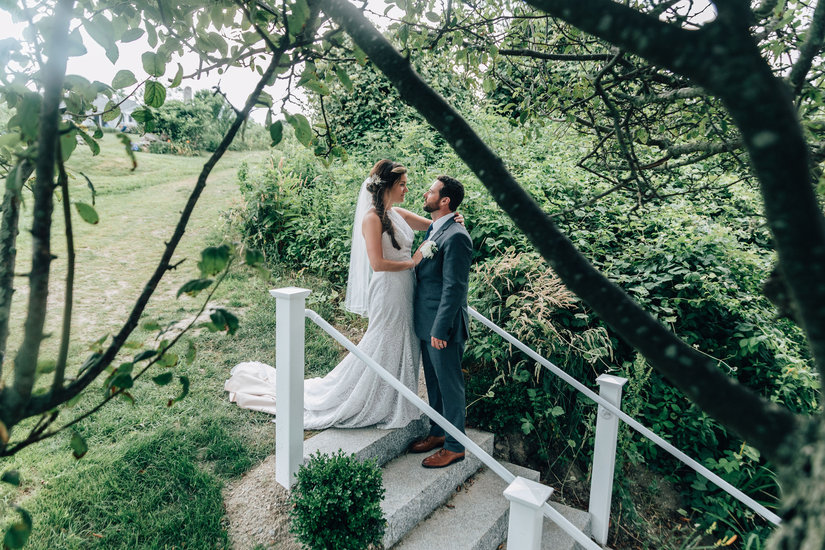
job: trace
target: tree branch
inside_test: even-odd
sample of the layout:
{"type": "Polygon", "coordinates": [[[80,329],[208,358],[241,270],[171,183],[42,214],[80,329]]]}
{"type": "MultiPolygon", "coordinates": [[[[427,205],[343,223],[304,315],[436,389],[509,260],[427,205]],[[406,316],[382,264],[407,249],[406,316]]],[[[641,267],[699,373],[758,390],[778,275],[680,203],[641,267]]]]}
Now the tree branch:
{"type": "MultiPolygon", "coordinates": [[[[478,136],[464,119],[417,75],[409,64],[358,10],[344,0],[323,0],[323,9],[342,25],[398,90],[403,100],[412,106],[434,126],[491,193],[494,199],[527,236],[568,287],[581,298],[626,341],[639,351],[657,370],[665,375],[699,406],[772,458],[787,459],[778,450],[797,424],[793,415],[721,373],[715,361],[700,353],[676,337],[592,266],[514,179],[501,160],[478,136]]],[[[596,12],[597,19],[605,16],[605,12],[596,12]]],[[[677,29],[680,42],[684,40],[677,29]]],[[[633,26],[621,25],[626,30],[633,26]]]]}
{"type": "Polygon", "coordinates": [[[790,294],[800,313],[799,319],[821,375],[825,376],[825,273],[825,219],[813,188],[809,166],[809,153],[788,86],[775,76],[772,69],[763,58],[741,15],[743,10],[751,15],[744,2],[728,0],[718,5],[721,17],[697,30],[687,31],[661,23],[610,0],[526,0],[532,5],[559,17],[581,29],[687,77],[721,99],[740,131],[755,173],[759,179],[767,218],[773,235],[780,263],[790,294]]]}
{"type": "Polygon", "coordinates": [[[67,261],[66,284],[60,346],[53,379],[52,392],[62,389],[65,373],[71,329],[71,317],[73,305],[73,296],[75,265],[75,253],[70,206],[68,179],[63,161],[60,143],[58,141],[57,164],[59,172],[58,183],[61,189],[67,251],[67,261]]]}
{"type": "Polygon", "coordinates": [[[137,325],[141,315],[162,277],[168,269],[171,258],[184,233],[187,224],[197,202],[206,184],[207,178],[218,161],[223,155],[253,108],[261,92],[273,76],[284,54],[289,47],[286,38],[282,38],[272,56],[271,62],[245,104],[221,142],[204,166],[182,212],[175,229],[154,272],[145,285],[126,321],[104,353],[76,380],[60,392],[51,392],[47,395],[34,397],[25,411],[25,417],[33,416],[55,407],[78,394],[94,380],[115,357],[128,337],[137,325]]]}
{"type": "Polygon", "coordinates": [[[822,52],[823,44],[825,41],[825,1],[820,0],[817,4],[810,24],[807,33],[806,39],[799,51],[799,57],[793,67],[788,79],[790,85],[794,96],[799,95],[806,80],[807,75],[811,68],[814,58],[822,52]]]}
{"type": "Polygon", "coordinates": [[[501,49],[498,53],[502,55],[509,56],[528,57],[538,59],[554,61],[609,61],[615,57],[615,54],[606,53],[602,54],[552,54],[526,49],[501,49]]]}
{"type": "Polygon", "coordinates": [[[50,266],[52,260],[50,248],[50,235],[55,164],[59,137],[60,105],[68,55],[68,32],[74,0],[60,0],[56,6],[51,38],[48,42],[48,59],[43,69],[44,92],[39,119],[38,152],[35,172],[36,180],[33,190],[34,200],[32,230],[32,265],[29,280],[30,290],[23,342],[15,358],[15,369],[14,383],[10,392],[7,388],[1,394],[2,419],[9,431],[19,418],[31,395],[43,332],[47,303],[50,266]]]}
{"type": "Polygon", "coordinates": [[[14,176],[20,183],[19,187],[16,182],[6,182],[2,208],[2,221],[0,221],[0,374],[2,372],[9,330],[10,313],[14,291],[13,284],[16,259],[16,238],[18,234],[20,207],[19,193],[23,183],[30,177],[34,169],[34,165],[26,159],[22,159],[18,164],[15,171],[9,173],[9,177],[14,176]]]}

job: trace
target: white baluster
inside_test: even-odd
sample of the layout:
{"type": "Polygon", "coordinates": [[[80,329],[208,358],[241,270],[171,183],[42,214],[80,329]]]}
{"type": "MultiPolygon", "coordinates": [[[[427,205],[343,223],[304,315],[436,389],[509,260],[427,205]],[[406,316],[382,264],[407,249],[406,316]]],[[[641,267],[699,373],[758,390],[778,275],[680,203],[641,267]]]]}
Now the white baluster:
{"type": "Polygon", "coordinates": [[[276,300],[276,481],[288,490],[295,483],[295,475],[303,460],[303,407],[305,324],[305,298],[310,294],[310,290],[293,287],[269,290],[271,294],[276,300]]]}
{"type": "MultiPolygon", "coordinates": [[[[592,517],[592,535],[595,540],[604,546],[607,542],[613,485],[618,431],[618,417],[603,407],[599,405],[597,415],[593,464],[591,475],[591,487],[589,505],[589,511],[592,517]]],[[[600,387],[599,395],[619,409],[621,404],[622,388],[628,380],[624,378],[604,374],[595,379],[600,387]]]]}
{"type": "Polygon", "coordinates": [[[540,550],[543,522],[544,517],[541,508],[553,492],[552,488],[527,479],[522,477],[518,477],[506,488],[503,494],[510,502],[509,520],[507,542],[508,548],[520,550],[540,550]]]}

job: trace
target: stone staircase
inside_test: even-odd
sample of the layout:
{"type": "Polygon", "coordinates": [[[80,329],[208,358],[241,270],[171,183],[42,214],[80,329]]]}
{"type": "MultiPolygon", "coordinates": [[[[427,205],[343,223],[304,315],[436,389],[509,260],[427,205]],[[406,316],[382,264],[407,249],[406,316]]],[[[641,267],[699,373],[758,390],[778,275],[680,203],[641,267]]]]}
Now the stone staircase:
{"type": "MultiPolygon", "coordinates": [[[[333,453],[341,449],[363,460],[374,458],[382,467],[383,481],[386,492],[382,506],[387,524],[383,543],[385,548],[409,550],[444,548],[451,550],[493,550],[506,547],[509,503],[502,494],[507,485],[496,474],[483,467],[479,459],[469,453],[465,460],[442,469],[425,469],[419,463],[428,454],[409,454],[405,452],[410,442],[427,434],[428,422],[423,418],[399,430],[382,430],[371,428],[326,430],[306,440],[304,446],[304,457],[316,452],[333,453]]],[[[549,520],[545,519],[542,543],[542,549],[573,550],[579,546],[549,520]]],[[[588,513],[557,504],[550,504],[580,529],[589,535],[590,517],[588,513]]],[[[469,429],[466,434],[489,454],[493,452],[493,434],[469,429]]],[[[507,463],[502,464],[515,475],[538,481],[538,472],[507,463]]]]}

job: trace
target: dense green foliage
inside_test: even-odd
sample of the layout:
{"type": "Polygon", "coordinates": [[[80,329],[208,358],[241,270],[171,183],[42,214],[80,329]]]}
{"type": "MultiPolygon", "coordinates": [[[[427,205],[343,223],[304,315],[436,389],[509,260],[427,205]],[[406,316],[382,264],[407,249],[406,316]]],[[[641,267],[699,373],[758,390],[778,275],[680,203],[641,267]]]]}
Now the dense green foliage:
{"type": "MultiPolygon", "coordinates": [[[[163,141],[151,144],[150,153],[191,154],[194,150],[215,151],[235,118],[232,108],[223,96],[206,90],[198,90],[190,101],[170,100],[154,111],[154,117],[152,121],[152,131],[166,137],[170,142],[163,141]]],[[[264,128],[252,121],[247,121],[244,134],[232,143],[229,150],[263,149],[268,143],[268,135],[264,128]]]]}
{"type": "Polygon", "coordinates": [[[384,492],[380,469],[373,461],[361,462],[353,455],[347,455],[340,450],[332,455],[317,453],[309,458],[308,462],[300,467],[296,475],[296,483],[290,498],[294,508],[290,511],[292,529],[299,541],[311,550],[360,550],[381,542],[385,524],[381,507],[384,492]]]}
{"type": "MultiPolygon", "coordinates": [[[[623,408],[677,446],[759,500],[774,506],[779,494],[768,465],[753,448],[730,435],[654,371],[564,287],[452,152],[436,148],[425,125],[410,120],[382,141],[365,140],[347,162],[324,169],[296,151],[294,142],[286,138],[263,168],[242,170],[240,183],[247,205],[234,216],[252,244],[266,250],[271,260],[327,277],[338,285],[340,300],[345,286],[353,204],[361,181],[376,158],[389,157],[405,163],[410,171],[411,192],[404,207],[420,211],[420,195],[437,173],[447,172],[460,178],[468,189],[462,210],[476,249],[469,304],[590,387],[601,372],[627,377],[623,408]]],[[[586,187],[597,193],[604,184],[575,168],[576,155],[588,145],[559,125],[531,138],[505,118],[479,111],[473,116],[479,132],[511,161],[511,169],[548,212],[554,212],[570,237],[599,268],[691,344],[718,359],[718,367],[774,401],[801,413],[816,410],[819,381],[807,365],[808,355],[800,331],[789,321],[780,318],[759,291],[774,259],[768,234],[756,213],[759,209],[757,194],[745,184],[731,185],[725,192],[678,196],[666,203],[639,208],[632,196],[614,195],[587,208],[574,207],[586,187]]],[[[548,475],[575,465],[587,472],[592,448],[594,406],[573,390],[479,325],[474,326],[463,364],[468,373],[468,422],[501,435],[521,434],[530,462],[548,475]]],[[[620,465],[645,463],[683,489],[684,509],[710,523],[718,521],[719,534],[744,534],[765,524],[686,468],[675,467],[650,441],[624,433],[619,452],[620,465]]]]}

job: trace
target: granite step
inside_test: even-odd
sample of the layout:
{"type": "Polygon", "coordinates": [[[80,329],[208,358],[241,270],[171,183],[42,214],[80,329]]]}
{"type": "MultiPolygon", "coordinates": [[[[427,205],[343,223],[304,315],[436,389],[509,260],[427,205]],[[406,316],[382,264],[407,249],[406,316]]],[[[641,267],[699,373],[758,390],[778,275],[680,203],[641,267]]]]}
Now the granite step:
{"type": "MultiPolygon", "coordinates": [[[[387,524],[383,544],[385,548],[390,548],[454,494],[457,487],[480,468],[482,464],[478,458],[468,452],[464,460],[441,469],[429,469],[421,467],[421,462],[429,453],[402,455],[386,464],[382,471],[385,494],[382,507],[387,524]]],[[[489,433],[467,428],[467,435],[486,452],[492,454],[493,448],[493,435],[489,433]]]]}
{"type": "MultiPolygon", "coordinates": [[[[448,548],[452,550],[495,550],[506,538],[509,514],[509,501],[502,495],[508,484],[496,474],[484,466],[464,484],[460,491],[454,493],[448,501],[406,535],[393,549],[398,550],[430,550],[436,548],[448,548]]],[[[539,480],[539,472],[504,462],[501,464],[513,474],[535,481],[539,480]]]]}
{"type": "Polygon", "coordinates": [[[350,429],[334,428],[327,429],[304,441],[304,462],[317,451],[327,454],[337,453],[339,449],[348,454],[355,454],[359,460],[375,459],[380,467],[404,452],[412,441],[425,437],[429,429],[429,422],[426,418],[422,417],[401,428],[395,429],[359,428],[350,429]]]}

